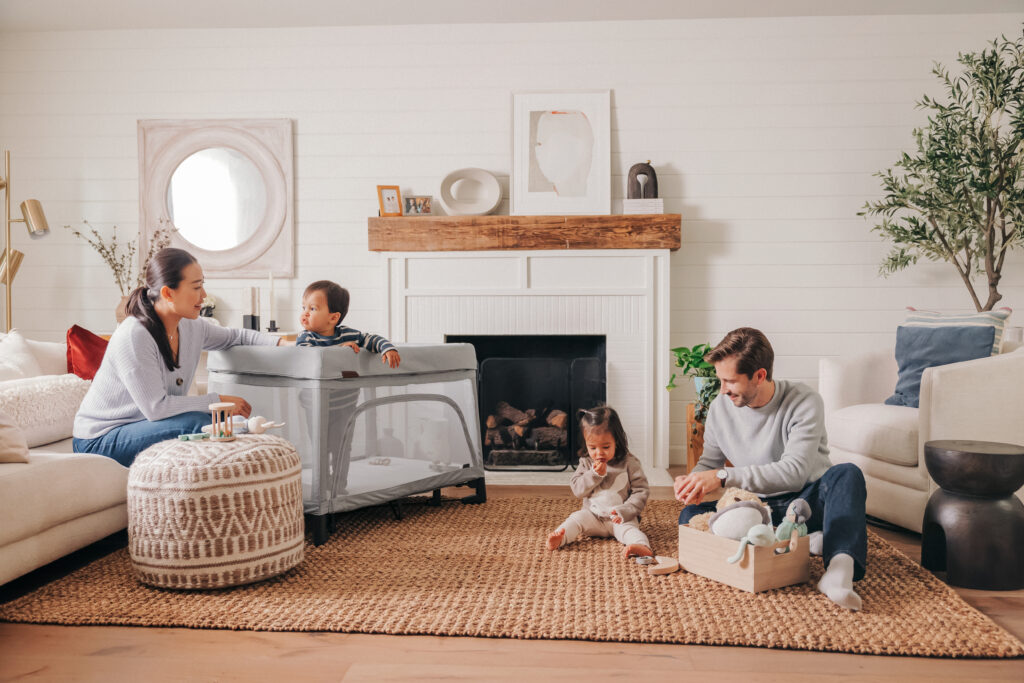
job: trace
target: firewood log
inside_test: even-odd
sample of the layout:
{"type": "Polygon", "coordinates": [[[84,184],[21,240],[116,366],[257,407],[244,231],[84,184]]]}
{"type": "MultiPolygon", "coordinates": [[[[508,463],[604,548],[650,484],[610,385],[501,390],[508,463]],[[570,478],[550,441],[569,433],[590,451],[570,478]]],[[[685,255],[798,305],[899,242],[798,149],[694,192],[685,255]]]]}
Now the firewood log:
{"type": "Polygon", "coordinates": [[[564,447],[567,443],[567,431],[551,426],[546,427],[537,427],[532,430],[531,436],[536,442],[538,447],[554,448],[559,447],[564,447]]]}
{"type": "Polygon", "coordinates": [[[495,412],[498,416],[514,424],[525,424],[530,420],[530,416],[526,413],[515,408],[503,400],[497,403],[495,412]]]}
{"type": "Polygon", "coordinates": [[[486,419],[486,427],[489,429],[493,429],[497,427],[499,418],[495,415],[489,415],[486,419]]]}
{"type": "Polygon", "coordinates": [[[560,429],[565,430],[567,426],[568,416],[564,411],[558,410],[556,409],[549,412],[546,417],[547,424],[560,429]]]}

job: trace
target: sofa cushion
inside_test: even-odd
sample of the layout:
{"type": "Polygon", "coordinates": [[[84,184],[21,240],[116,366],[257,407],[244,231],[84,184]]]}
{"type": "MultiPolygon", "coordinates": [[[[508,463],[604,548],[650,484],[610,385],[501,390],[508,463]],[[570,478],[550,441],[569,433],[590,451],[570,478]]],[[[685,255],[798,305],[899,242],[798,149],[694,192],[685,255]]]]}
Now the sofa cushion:
{"type": "Polygon", "coordinates": [[[43,375],[61,375],[67,373],[66,344],[62,342],[50,342],[25,339],[26,343],[33,354],[43,375]]]}
{"type": "Polygon", "coordinates": [[[0,463],[27,463],[29,454],[28,447],[23,433],[10,417],[0,410],[0,463]]]}
{"type": "Polygon", "coordinates": [[[0,381],[39,376],[42,371],[32,351],[24,337],[16,330],[12,330],[0,339],[0,381]]]}
{"type": "Polygon", "coordinates": [[[989,326],[916,327],[902,324],[897,331],[895,354],[899,375],[893,395],[884,401],[888,405],[918,407],[923,372],[927,368],[988,357],[991,353],[994,328],[989,326]]]}
{"type": "Polygon", "coordinates": [[[6,413],[21,430],[30,448],[71,437],[75,415],[91,383],[72,374],[50,375],[0,382],[0,411],[6,413]]]}
{"type": "Polygon", "coordinates": [[[898,465],[913,467],[918,465],[918,426],[919,412],[917,408],[877,404],[861,404],[844,408],[831,413],[826,419],[826,428],[830,445],[844,450],[898,465]]]}
{"type": "Polygon", "coordinates": [[[992,327],[994,333],[990,355],[997,355],[1001,349],[1001,344],[1008,318],[1012,312],[1011,308],[1005,307],[990,311],[963,313],[940,313],[935,311],[921,310],[908,307],[905,325],[919,327],[939,327],[962,326],[992,327]]]}
{"type": "Polygon", "coordinates": [[[77,325],[75,325],[68,329],[66,338],[67,350],[67,371],[87,380],[93,379],[100,366],[108,344],[107,340],[77,325]]]}
{"type": "Polygon", "coordinates": [[[126,499],[128,470],[112,459],[104,456],[88,454],[37,454],[33,452],[29,457],[29,463],[0,464],[0,501],[3,501],[5,513],[0,529],[0,547],[12,542],[32,536],[61,523],[124,503],[126,499]]]}

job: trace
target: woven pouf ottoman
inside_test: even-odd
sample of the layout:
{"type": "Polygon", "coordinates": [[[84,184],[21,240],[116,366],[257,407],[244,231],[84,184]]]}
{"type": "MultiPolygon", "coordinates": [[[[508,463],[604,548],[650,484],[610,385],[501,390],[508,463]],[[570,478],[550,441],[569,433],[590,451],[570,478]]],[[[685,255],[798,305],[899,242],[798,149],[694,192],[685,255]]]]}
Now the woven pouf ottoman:
{"type": "Polygon", "coordinates": [[[300,458],[291,443],[277,436],[244,434],[229,442],[168,440],[154,445],[139,454],[130,468],[127,493],[129,554],[139,581],[153,586],[180,589],[211,589],[255,582],[280,574],[303,561],[304,533],[300,458]]]}

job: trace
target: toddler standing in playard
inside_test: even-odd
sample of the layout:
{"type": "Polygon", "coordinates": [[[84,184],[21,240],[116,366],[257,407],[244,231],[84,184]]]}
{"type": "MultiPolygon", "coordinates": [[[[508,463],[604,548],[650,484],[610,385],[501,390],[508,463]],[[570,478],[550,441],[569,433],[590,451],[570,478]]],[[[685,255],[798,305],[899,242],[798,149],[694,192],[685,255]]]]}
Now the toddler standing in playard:
{"type": "MultiPolygon", "coordinates": [[[[333,281],[321,280],[310,284],[303,293],[300,321],[303,330],[297,337],[295,344],[301,347],[348,346],[357,354],[363,347],[381,355],[383,364],[396,369],[400,363],[400,357],[392,342],[381,336],[363,332],[341,324],[349,310],[350,293],[333,281]]],[[[330,390],[328,398],[329,417],[325,453],[334,481],[332,486],[333,496],[344,492],[347,483],[348,457],[338,460],[344,428],[355,410],[359,395],[359,389],[341,387],[330,390]]],[[[309,388],[299,391],[300,404],[306,410],[311,439],[315,439],[318,411],[309,388]]]]}
{"type": "Polygon", "coordinates": [[[583,499],[582,509],[571,514],[547,539],[547,548],[552,551],[576,540],[583,533],[595,537],[613,537],[625,545],[623,556],[654,556],[648,538],[639,528],[639,520],[649,495],[649,486],[639,460],[628,451],[627,438],[615,409],[605,406],[577,412],[586,447],[579,449],[580,463],[570,480],[570,488],[576,497],[583,499]]]}
{"type": "Polygon", "coordinates": [[[296,346],[325,346],[342,345],[350,347],[357,354],[362,347],[382,355],[382,362],[392,368],[398,367],[400,363],[400,356],[392,343],[382,336],[361,332],[341,324],[348,312],[350,296],[348,291],[332,281],[320,280],[309,285],[304,292],[302,300],[302,311],[300,320],[303,330],[296,339],[296,346]]]}

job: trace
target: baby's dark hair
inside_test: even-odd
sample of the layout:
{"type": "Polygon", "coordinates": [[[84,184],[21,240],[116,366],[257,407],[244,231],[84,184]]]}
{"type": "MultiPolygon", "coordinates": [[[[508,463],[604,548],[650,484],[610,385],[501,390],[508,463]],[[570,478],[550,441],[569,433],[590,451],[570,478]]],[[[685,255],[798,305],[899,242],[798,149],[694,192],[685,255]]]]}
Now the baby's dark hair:
{"type": "Polygon", "coordinates": [[[618,415],[614,409],[604,404],[591,409],[581,409],[577,412],[582,438],[582,444],[578,452],[580,458],[589,458],[585,440],[587,432],[594,430],[611,433],[615,444],[615,455],[610,464],[618,464],[624,461],[628,453],[628,440],[618,415]]]}
{"type": "Polygon", "coordinates": [[[319,280],[310,284],[304,291],[303,298],[314,292],[318,291],[323,292],[326,299],[329,313],[340,313],[339,323],[346,317],[349,308],[350,296],[349,291],[332,281],[326,280],[319,280]]]}

